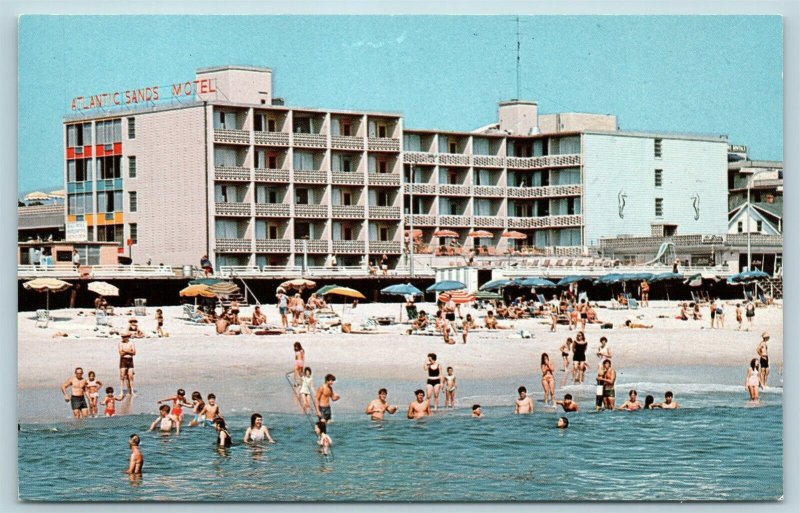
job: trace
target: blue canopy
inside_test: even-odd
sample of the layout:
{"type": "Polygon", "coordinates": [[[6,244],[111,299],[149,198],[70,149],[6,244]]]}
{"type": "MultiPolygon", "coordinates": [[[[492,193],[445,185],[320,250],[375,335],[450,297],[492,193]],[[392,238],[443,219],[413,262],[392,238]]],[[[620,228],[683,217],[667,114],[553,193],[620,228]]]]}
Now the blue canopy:
{"type": "Polygon", "coordinates": [[[397,284],[389,286],[379,291],[383,294],[390,295],[395,295],[402,296],[409,295],[413,296],[422,295],[422,291],[417,288],[409,283],[404,284],[397,284]]]}
{"type": "Polygon", "coordinates": [[[515,283],[521,286],[526,287],[534,287],[545,288],[554,287],[557,285],[549,280],[543,278],[535,277],[529,277],[531,278],[526,278],[514,280],[515,283]]]}
{"type": "Polygon", "coordinates": [[[600,284],[610,284],[619,283],[625,281],[622,274],[618,273],[612,273],[598,277],[595,283],[600,284]]]}
{"type": "Polygon", "coordinates": [[[625,277],[625,281],[635,281],[650,280],[654,277],[654,273],[643,272],[638,273],[625,273],[623,276],[625,277]]]}
{"type": "Polygon", "coordinates": [[[511,285],[515,285],[514,281],[506,279],[496,279],[498,280],[493,280],[486,283],[478,289],[482,291],[489,290],[495,290],[506,287],[511,285]]]}
{"type": "Polygon", "coordinates": [[[561,279],[556,285],[559,286],[563,286],[568,285],[575,282],[584,281],[591,281],[595,279],[591,276],[579,275],[570,275],[572,276],[567,276],[561,279]]]}
{"type": "Polygon", "coordinates": [[[757,270],[750,271],[742,272],[731,276],[726,280],[730,284],[738,284],[750,282],[765,279],[769,279],[770,275],[765,272],[757,270]]]}
{"type": "Polygon", "coordinates": [[[448,280],[444,280],[436,283],[426,289],[427,292],[444,292],[454,290],[458,290],[465,289],[466,285],[460,281],[448,280]]]}
{"type": "Polygon", "coordinates": [[[669,281],[682,280],[685,278],[683,274],[679,273],[665,272],[667,273],[658,274],[652,277],[650,281],[653,283],[669,281]]]}

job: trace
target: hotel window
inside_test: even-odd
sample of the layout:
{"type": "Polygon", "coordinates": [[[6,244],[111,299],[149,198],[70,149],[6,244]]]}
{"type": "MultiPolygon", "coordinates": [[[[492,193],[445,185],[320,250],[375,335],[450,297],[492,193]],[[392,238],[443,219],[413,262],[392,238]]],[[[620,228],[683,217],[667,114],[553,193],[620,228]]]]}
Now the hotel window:
{"type": "Polygon", "coordinates": [[[304,205],[309,204],[309,198],[308,189],[296,189],[295,194],[296,192],[295,203],[299,205],[301,204],[304,205]]]}
{"type": "Polygon", "coordinates": [[[260,113],[254,115],[254,128],[253,126],[254,131],[264,131],[266,118],[265,114],[260,113]]]}
{"type": "Polygon", "coordinates": [[[758,233],[762,232],[763,225],[763,221],[759,220],[756,223],[756,228],[758,233]]]}
{"type": "Polygon", "coordinates": [[[127,118],[128,135],[128,139],[135,139],[136,133],[135,119],[136,118],[132,117],[127,118]]]}
{"type": "Polygon", "coordinates": [[[341,171],[344,172],[352,172],[352,162],[351,157],[347,156],[343,156],[341,159],[341,171]]]}
{"type": "Polygon", "coordinates": [[[377,133],[379,138],[386,138],[387,136],[387,125],[385,124],[378,124],[377,127],[377,133]]]}
{"type": "Polygon", "coordinates": [[[353,231],[352,226],[347,225],[343,225],[341,234],[342,236],[342,240],[354,240],[353,237],[353,231]]]}
{"type": "Polygon", "coordinates": [[[130,192],[129,193],[129,211],[133,213],[137,212],[138,207],[138,203],[137,192],[133,191],[132,191],[130,192]]]}
{"type": "Polygon", "coordinates": [[[378,159],[377,162],[377,167],[378,171],[376,172],[383,174],[388,173],[388,162],[384,159],[378,159]]]}
{"type": "Polygon", "coordinates": [[[277,155],[273,153],[274,154],[268,154],[268,168],[271,169],[277,169],[278,167],[278,159],[277,155]]]}
{"type": "Polygon", "coordinates": [[[351,124],[350,120],[342,120],[340,124],[340,129],[342,137],[343,136],[351,136],[351,124]]]}
{"type": "Polygon", "coordinates": [[[277,239],[278,239],[278,227],[274,225],[270,225],[269,227],[268,225],[268,238],[272,240],[277,239]]]}
{"type": "Polygon", "coordinates": [[[422,144],[421,139],[419,135],[411,134],[404,134],[403,139],[403,147],[404,151],[422,151],[422,144]]]}
{"type": "Polygon", "coordinates": [[[448,152],[452,154],[458,153],[458,145],[456,141],[455,141],[450,140],[448,146],[448,152]]]}
{"type": "Polygon", "coordinates": [[[654,179],[655,183],[655,187],[662,187],[663,183],[663,170],[661,169],[655,169],[654,179]]]}
{"type": "Polygon", "coordinates": [[[270,132],[276,132],[277,130],[277,123],[275,118],[268,118],[267,121],[267,131],[270,132]]]}
{"type": "Polygon", "coordinates": [[[350,192],[342,192],[342,205],[346,206],[350,206],[353,204],[352,201],[352,193],[350,192]]]}
{"type": "Polygon", "coordinates": [[[385,226],[380,226],[379,229],[379,241],[388,241],[390,240],[389,235],[389,228],[385,226]]]}
{"type": "Polygon", "coordinates": [[[129,238],[133,244],[137,244],[138,242],[138,227],[136,223],[130,223],[129,226],[129,238]]]}
{"type": "Polygon", "coordinates": [[[741,221],[740,220],[737,224],[737,231],[738,233],[742,233],[743,231],[743,222],[741,221]]]}
{"type": "Polygon", "coordinates": [[[662,139],[655,139],[654,142],[654,157],[659,158],[663,157],[662,156],[662,139]]]}
{"type": "Polygon", "coordinates": [[[655,198],[655,216],[658,217],[662,217],[663,215],[663,198],[655,198]]]}
{"type": "Polygon", "coordinates": [[[128,158],[128,164],[129,178],[136,178],[136,158],[135,156],[131,156],[129,157],[128,158]]]}
{"type": "Polygon", "coordinates": [[[377,206],[387,207],[391,206],[390,197],[390,192],[380,190],[377,194],[377,206]]]}

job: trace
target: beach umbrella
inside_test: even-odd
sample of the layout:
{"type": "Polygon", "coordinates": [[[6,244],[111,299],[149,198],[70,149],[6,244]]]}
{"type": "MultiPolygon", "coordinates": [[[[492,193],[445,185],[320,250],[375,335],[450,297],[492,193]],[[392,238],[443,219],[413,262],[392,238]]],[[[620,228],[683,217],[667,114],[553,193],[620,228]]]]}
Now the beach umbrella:
{"type": "Polygon", "coordinates": [[[667,273],[663,273],[655,275],[649,280],[652,283],[667,282],[680,280],[684,280],[684,275],[680,273],[665,272],[667,273]]]}
{"type": "Polygon", "coordinates": [[[458,238],[458,233],[452,230],[442,229],[441,230],[434,231],[433,236],[443,238],[458,238]]]}
{"type": "Polygon", "coordinates": [[[221,281],[208,287],[215,295],[220,296],[229,296],[239,292],[240,288],[234,283],[226,281],[221,281]]]}
{"type": "Polygon", "coordinates": [[[502,299],[502,294],[492,292],[479,290],[480,291],[473,292],[472,295],[476,300],[498,300],[502,299]]]}
{"type": "Polygon", "coordinates": [[[494,237],[493,233],[490,232],[485,230],[476,230],[468,233],[469,238],[470,237],[477,238],[492,238],[494,237]]]}
{"type": "Polygon", "coordinates": [[[115,286],[103,281],[97,281],[89,283],[87,289],[98,294],[102,296],[110,297],[114,297],[119,296],[119,289],[115,286]]]}
{"type": "Polygon", "coordinates": [[[412,230],[408,229],[404,232],[406,236],[409,236],[414,238],[418,238],[422,237],[423,233],[424,232],[420,229],[414,229],[412,230]]]}
{"type": "Polygon", "coordinates": [[[766,279],[770,279],[770,275],[765,272],[756,270],[754,271],[748,271],[735,274],[729,277],[727,281],[730,284],[742,284],[755,281],[766,279]]]}
{"type": "Polygon", "coordinates": [[[446,280],[435,283],[426,289],[426,292],[444,292],[454,290],[461,290],[466,288],[465,284],[459,281],[451,280],[446,280]]]}
{"type": "Polygon", "coordinates": [[[64,189],[53,191],[48,194],[49,199],[65,199],[66,195],[66,193],[64,189]]]}
{"type": "Polygon", "coordinates": [[[504,238],[517,239],[521,240],[523,239],[527,239],[527,235],[518,231],[515,231],[511,230],[513,231],[508,231],[501,234],[500,237],[504,238]]]}
{"type": "Polygon", "coordinates": [[[397,284],[389,286],[379,291],[383,294],[388,295],[392,295],[404,296],[408,295],[413,296],[423,295],[422,291],[415,287],[409,283],[404,284],[397,284]]]}
{"type": "Polygon", "coordinates": [[[302,291],[306,289],[310,289],[316,287],[316,282],[307,279],[301,278],[289,280],[280,284],[280,287],[288,290],[293,289],[298,291],[302,291]]]}
{"type": "Polygon", "coordinates": [[[526,278],[514,280],[515,284],[524,287],[534,287],[545,288],[556,287],[556,284],[549,280],[541,278],[535,277],[526,278]]]}
{"type": "Polygon", "coordinates": [[[190,297],[197,298],[195,297],[215,298],[216,296],[210,289],[208,286],[200,284],[196,284],[194,285],[190,285],[183,289],[179,292],[179,296],[184,297],[190,297]]]}
{"type": "Polygon", "coordinates": [[[357,299],[366,299],[366,297],[360,292],[351,288],[338,286],[331,289],[325,292],[325,295],[335,295],[357,299]]]}
{"type": "Polygon", "coordinates": [[[510,286],[517,284],[515,281],[507,279],[496,279],[498,280],[493,280],[486,283],[479,288],[480,291],[484,291],[497,290],[505,287],[510,286]]]}
{"type": "Polygon", "coordinates": [[[24,201],[44,201],[49,199],[48,194],[38,191],[28,193],[28,194],[23,197],[24,201]]]}
{"type": "Polygon", "coordinates": [[[335,289],[340,287],[339,285],[333,284],[331,285],[327,285],[322,287],[314,292],[318,295],[324,295],[330,290],[335,289]]]}
{"type": "Polygon", "coordinates": [[[609,285],[623,281],[623,276],[619,273],[612,273],[598,277],[595,281],[595,283],[600,284],[607,284],[609,285]]]}
{"type": "Polygon", "coordinates": [[[199,278],[188,282],[188,285],[202,285],[209,286],[225,281],[225,280],[217,278],[199,278]]]}
{"type": "Polygon", "coordinates": [[[25,289],[34,290],[38,292],[46,292],[46,308],[49,313],[49,296],[50,292],[55,292],[53,293],[61,292],[72,286],[70,283],[60,280],[52,278],[38,278],[24,283],[23,286],[25,289]]]}
{"type": "Polygon", "coordinates": [[[591,281],[595,279],[591,276],[579,275],[571,275],[563,278],[557,282],[556,286],[563,286],[582,281],[591,281]]]}
{"type": "Polygon", "coordinates": [[[703,272],[705,273],[697,273],[690,276],[684,280],[684,283],[692,287],[698,287],[703,285],[703,281],[710,281],[717,282],[721,279],[717,275],[710,273],[703,272]]]}
{"type": "Polygon", "coordinates": [[[475,297],[471,294],[465,291],[453,291],[449,292],[444,292],[438,296],[438,302],[446,302],[452,299],[455,304],[467,304],[475,301],[475,297]]]}

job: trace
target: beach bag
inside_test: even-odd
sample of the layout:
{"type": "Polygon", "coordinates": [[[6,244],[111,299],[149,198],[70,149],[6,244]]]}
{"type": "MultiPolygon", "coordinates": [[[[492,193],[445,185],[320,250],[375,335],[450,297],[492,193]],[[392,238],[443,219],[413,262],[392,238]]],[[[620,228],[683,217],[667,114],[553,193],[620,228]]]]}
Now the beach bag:
{"type": "Polygon", "coordinates": [[[603,323],[600,328],[603,329],[613,329],[613,323],[603,323]]]}
{"type": "Polygon", "coordinates": [[[343,333],[351,333],[351,324],[349,323],[343,323],[341,327],[342,334],[343,333]]]}

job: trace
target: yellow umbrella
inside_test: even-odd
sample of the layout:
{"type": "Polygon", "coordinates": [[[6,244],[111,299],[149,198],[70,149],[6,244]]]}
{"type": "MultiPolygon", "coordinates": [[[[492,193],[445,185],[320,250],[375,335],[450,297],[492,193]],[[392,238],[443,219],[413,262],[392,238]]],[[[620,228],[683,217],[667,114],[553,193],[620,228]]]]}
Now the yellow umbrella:
{"type": "Polygon", "coordinates": [[[238,286],[231,282],[219,282],[208,286],[209,290],[216,295],[223,296],[228,296],[236,293],[240,290],[238,286]]]}
{"type": "Polygon", "coordinates": [[[200,297],[213,298],[217,296],[205,285],[198,284],[196,285],[191,285],[181,290],[178,294],[182,297],[200,297]]]}
{"type": "Polygon", "coordinates": [[[50,198],[47,193],[36,191],[28,194],[24,197],[24,201],[44,201],[50,198]]]}
{"type": "Polygon", "coordinates": [[[46,307],[49,312],[49,296],[50,292],[60,292],[65,290],[72,286],[70,283],[60,280],[52,278],[38,278],[24,283],[23,287],[30,290],[34,290],[40,292],[47,292],[46,307]]]}
{"type": "Polygon", "coordinates": [[[62,190],[58,190],[50,192],[48,196],[51,199],[65,199],[66,195],[66,193],[64,189],[60,189],[62,190]]]}
{"type": "Polygon", "coordinates": [[[289,280],[280,284],[280,287],[286,289],[286,290],[293,289],[300,291],[307,289],[315,288],[316,284],[314,281],[306,279],[300,278],[289,280]]]}
{"type": "Polygon", "coordinates": [[[361,292],[347,287],[335,287],[325,292],[325,295],[331,294],[336,295],[348,297],[356,299],[367,299],[361,292]]]}
{"type": "Polygon", "coordinates": [[[105,282],[99,281],[91,282],[87,287],[87,289],[98,294],[102,296],[110,297],[114,297],[119,296],[119,290],[117,287],[105,282]]]}

